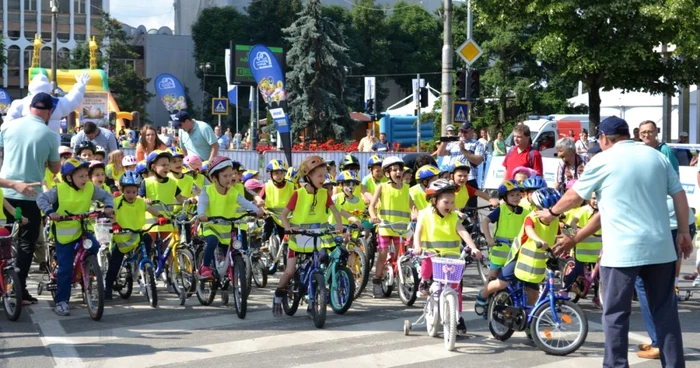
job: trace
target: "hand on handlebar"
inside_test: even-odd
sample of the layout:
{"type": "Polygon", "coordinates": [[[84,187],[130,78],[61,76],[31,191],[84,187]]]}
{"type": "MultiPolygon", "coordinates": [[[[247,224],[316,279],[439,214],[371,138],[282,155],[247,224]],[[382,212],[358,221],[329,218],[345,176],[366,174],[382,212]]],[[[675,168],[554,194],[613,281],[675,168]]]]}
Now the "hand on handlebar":
{"type": "Polygon", "coordinates": [[[208,221],[208,217],[204,214],[201,214],[197,216],[198,220],[201,222],[206,222],[208,221]]]}
{"type": "Polygon", "coordinates": [[[255,213],[257,216],[257,217],[261,218],[265,216],[265,211],[263,209],[259,208],[258,208],[255,213]]]}
{"type": "Polygon", "coordinates": [[[493,238],[489,238],[491,239],[487,239],[487,244],[489,247],[493,247],[495,246],[495,242],[493,238]]]}
{"type": "Polygon", "coordinates": [[[114,216],[114,212],[113,208],[108,208],[104,209],[104,214],[108,217],[112,218],[114,216]]]}
{"type": "Polygon", "coordinates": [[[475,249],[471,249],[471,252],[473,256],[473,258],[477,259],[481,259],[483,255],[482,255],[481,251],[477,248],[475,249]]]}
{"type": "Polygon", "coordinates": [[[60,215],[58,213],[54,212],[49,215],[49,218],[53,221],[58,221],[60,219],[60,215]]]}
{"type": "Polygon", "coordinates": [[[163,226],[161,225],[165,225],[169,222],[168,219],[163,216],[159,216],[157,219],[157,224],[163,226]]]}
{"type": "Polygon", "coordinates": [[[344,231],[344,227],[342,223],[340,224],[336,224],[335,227],[335,232],[339,234],[342,234],[344,231]]]}
{"type": "Polygon", "coordinates": [[[371,222],[375,224],[379,224],[381,221],[382,220],[376,217],[372,217],[371,220],[371,222]]]}
{"type": "Polygon", "coordinates": [[[499,207],[500,206],[500,202],[496,199],[495,198],[491,198],[489,201],[490,204],[495,208],[499,207]]]}

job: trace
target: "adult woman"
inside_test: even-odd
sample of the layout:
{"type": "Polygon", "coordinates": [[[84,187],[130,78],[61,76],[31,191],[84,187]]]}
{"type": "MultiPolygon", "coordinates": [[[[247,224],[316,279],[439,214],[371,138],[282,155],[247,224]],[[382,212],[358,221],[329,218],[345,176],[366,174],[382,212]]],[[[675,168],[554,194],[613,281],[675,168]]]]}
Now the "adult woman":
{"type": "Polygon", "coordinates": [[[587,129],[583,129],[580,134],[580,138],[579,140],[575,142],[576,152],[578,154],[582,156],[583,157],[587,157],[587,153],[589,148],[588,133],[587,129]]]}
{"type": "Polygon", "coordinates": [[[578,179],[586,162],[586,158],[576,153],[575,143],[573,139],[569,137],[559,139],[556,143],[555,147],[558,157],[562,159],[560,160],[555,179],[556,187],[562,193],[565,191],[566,185],[570,180],[578,179]]]}
{"type": "Polygon", "coordinates": [[[498,131],[497,136],[494,142],[493,143],[493,156],[504,156],[506,153],[506,148],[504,139],[502,131],[498,131]]]}
{"type": "Polygon", "coordinates": [[[137,161],[141,161],[144,160],[145,156],[155,150],[164,150],[168,148],[159,138],[155,129],[152,125],[147,124],[141,129],[140,138],[136,148],[136,153],[137,161]]]}

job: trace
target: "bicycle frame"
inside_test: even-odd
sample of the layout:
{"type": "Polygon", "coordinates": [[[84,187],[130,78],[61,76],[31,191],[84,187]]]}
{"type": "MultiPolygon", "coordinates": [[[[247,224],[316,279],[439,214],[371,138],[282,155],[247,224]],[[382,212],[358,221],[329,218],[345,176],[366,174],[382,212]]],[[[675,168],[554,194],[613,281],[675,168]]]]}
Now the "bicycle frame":
{"type": "Polygon", "coordinates": [[[548,266],[547,273],[546,282],[538,297],[537,301],[534,306],[528,305],[526,288],[524,284],[519,282],[514,286],[511,284],[508,285],[507,289],[513,301],[515,307],[523,309],[527,314],[527,322],[526,326],[529,325],[534,317],[534,313],[545,303],[549,303],[552,307],[551,309],[554,323],[559,324],[560,322],[556,309],[554,307],[557,300],[567,300],[571,299],[567,296],[558,295],[555,291],[554,276],[554,272],[548,266]]]}
{"type": "Polygon", "coordinates": [[[391,281],[390,285],[394,285],[394,280],[398,274],[401,284],[405,281],[403,278],[403,273],[399,271],[397,265],[409,260],[411,256],[406,257],[404,240],[404,236],[410,232],[415,223],[414,222],[404,223],[393,223],[383,222],[378,226],[387,228],[395,232],[399,235],[399,246],[398,251],[392,241],[387,254],[385,265],[391,265],[393,268],[393,273],[391,276],[391,281]],[[399,228],[399,225],[405,225],[405,228],[399,228]]]}
{"type": "MultiPolygon", "coordinates": [[[[4,271],[6,269],[10,268],[14,268],[15,259],[14,258],[10,260],[0,259],[0,270],[4,271]]],[[[3,296],[7,293],[7,284],[4,276],[4,272],[0,272],[0,291],[3,296]]],[[[13,238],[17,236],[19,227],[19,223],[15,222],[12,227],[11,235],[2,238],[13,238]]]]}

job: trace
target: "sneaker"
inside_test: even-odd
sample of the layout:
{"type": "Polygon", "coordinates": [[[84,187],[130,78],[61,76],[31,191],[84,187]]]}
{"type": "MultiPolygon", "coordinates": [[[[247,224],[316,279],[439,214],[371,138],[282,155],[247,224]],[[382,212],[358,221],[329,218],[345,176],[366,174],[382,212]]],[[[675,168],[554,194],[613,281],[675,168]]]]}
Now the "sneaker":
{"type": "Polygon", "coordinates": [[[273,304],[272,308],[273,316],[277,317],[282,316],[283,311],[282,304],[282,298],[285,296],[286,290],[280,289],[279,288],[275,290],[275,295],[273,298],[273,304]]]}
{"type": "Polygon", "coordinates": [[[693,287],[697,287],[700,286],[700,275],[698,275],[694,280],[692,285],[693,287]]]}
{"type": "Polygon", "coordinates": [[[487,308],[488,308],[488,300],[483,297],[481,293],[481,291],[479,291],[479,292],[476,299],[475,306],[475,313],[480,316],[485,316],[487,308]]]}
{"type": "Polygon", "coordinates": [[[104,299],[105,301],[109,301],[113,300],[113,294],[112,290],[109,290],[105,289],[104,292],[104,299]]]}
{"type": "Polygon", "coordinates": [[[641,350],[637,352],[637,356],[644,359],[649,359],[651,360],[660,359],[660,349],[656,347],[651,347],[647,350],[641,350]]]}
{"type": "Polygon", "coordinates": [[[199,274],[199,278],[202,279],[212,279],[213,277],[212,271],[210,267],[202,266],[200,269],[199,274]]]}
{"type": "Polygon", "coordinates": [[[176,293],[176,290],[173,283],[169,280],[167,284],[167,291],[170,293],[176,293]]]}
{"type": "Polygon", "coordinates": [[[385,298],[383,290],[382,291],[381,279],[373,279],[373,297],[376,298],[385,298]]]}
{"type": "Polygon", "coordinates": [[[60,302],[56,304],[55,309],[55,313],[59,315],[60,316],[68,316],[70,315],[68,303],[66,302],[60,302]]]}
{"type": "Polygon", "coordinates": [[[418,297],[422,298],[426,298],[430,295],[429,290],[429,285],[427,280],[421,280],[418,287],[418,297]]]}
{"type": "Polygon", "coordinates": [[[37,299],[32,296],[25,290],[23,294],[23,303],[26,302],[27,302],[30,304],[36,304],[38,301],[38,299],[37,299]]]}
{"type": "Polygon", "coordinates": [[[467,332],[467,328],[464,320],[461,316],[459,319],[459,321],[457,327],[457,335],[460,336],[466,336],[467,332]]]}

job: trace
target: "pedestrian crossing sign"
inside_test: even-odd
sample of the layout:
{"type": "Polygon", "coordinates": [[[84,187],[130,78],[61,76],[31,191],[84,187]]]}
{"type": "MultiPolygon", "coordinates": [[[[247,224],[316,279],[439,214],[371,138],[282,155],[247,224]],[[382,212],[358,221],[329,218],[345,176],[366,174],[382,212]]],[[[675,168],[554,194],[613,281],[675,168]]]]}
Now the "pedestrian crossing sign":
{"type": "Polygon", "coordinates": [[[469,101],[453,101],[453,112],[452,121],[454,125],[459,125],[466,122],[470,120],[469,111],[469,101]]]}
{"type": "Polygon", "coordinates": [[[228,115],[228,107],[229,107],[227,98],[213,98],[212,101],[212,114],[215,115],[228,115]]]}

